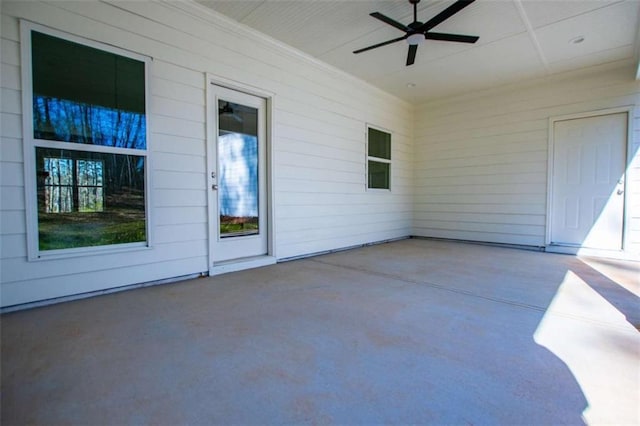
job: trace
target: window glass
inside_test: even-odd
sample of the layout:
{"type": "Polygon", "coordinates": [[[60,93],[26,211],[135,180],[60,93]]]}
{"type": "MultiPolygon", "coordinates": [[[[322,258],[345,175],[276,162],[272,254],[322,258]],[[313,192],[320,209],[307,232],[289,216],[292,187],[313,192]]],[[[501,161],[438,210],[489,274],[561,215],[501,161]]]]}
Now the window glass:
{"type": "Polygon", "coordinates": [[[32,30],[33,131],[34,139],[40,139],[125,148],[146,149],[145,92],[145,66],[144,62],[37,32],[32,30]]]}
{"type": "Polygon", "coordinates": [[[219,99],[218,108],[219,132],[217,153],[219,165],[219,204],[220,237],[225,238],[259,234],[259,176],[258,112],[256,108],[233,103],[219,99]]]}
{"type": "Polygon", "coordinates": [[[146,241],[145,212],[144,173],[145,164],[144,157],[138,156],[45,148],[37,147],[36,151],[38,184],[38,229],[40,250],[50,250],[125,243],[146,241]]]}
{"type": "Polygon", "coordinates": [[[368,128],[368,155],[372,157],[382,158],[389,160],[391,157],[391,134],[372,128],[368,128]]]}
{"type": "Polygon", "coordinates": [[[374,161],[368,160],[368,187],[376,189],[390,189],[390,164],[381,162],[374,161]]]}

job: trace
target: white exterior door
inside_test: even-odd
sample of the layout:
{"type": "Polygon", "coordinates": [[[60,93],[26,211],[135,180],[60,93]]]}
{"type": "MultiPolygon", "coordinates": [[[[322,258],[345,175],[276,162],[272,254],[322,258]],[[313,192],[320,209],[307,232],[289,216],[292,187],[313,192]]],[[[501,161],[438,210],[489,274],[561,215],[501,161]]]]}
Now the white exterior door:
{"type": "Polygon", "coordinates": [[[210,199],[210,236],[213,264],[265,255],[268,251],[268,245],[266,149],[266,99],[216,86],[210,92],[209,114],[214,116],[208,118],[213,124],[209,140],[210,199]]]}
{"type": "Polygon", "coordinates": [[[621,250],[623,241],[625,156],[627,140],[627,112],[599,116],[559,121],[555,122],[553,130],[554,134],[550,229],[551,244],[554,245],[607,250],[621,250]]]}

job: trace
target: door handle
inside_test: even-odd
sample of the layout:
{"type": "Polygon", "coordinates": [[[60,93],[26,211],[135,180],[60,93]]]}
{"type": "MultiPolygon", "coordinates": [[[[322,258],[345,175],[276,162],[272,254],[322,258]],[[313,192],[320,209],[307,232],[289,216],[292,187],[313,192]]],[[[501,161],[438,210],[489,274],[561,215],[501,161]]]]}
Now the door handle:
{"type": "Polygon", "coordinates": [[[212,186],[212,190],[218,190],[218,186],[217,184],[213,184],[212,186]]]}
{"type": "Polygon", "coordinates": [[[624,190],[622,189],[618,189],[617,191],[617,195],[622,195],[624,192],[624,190]]]}

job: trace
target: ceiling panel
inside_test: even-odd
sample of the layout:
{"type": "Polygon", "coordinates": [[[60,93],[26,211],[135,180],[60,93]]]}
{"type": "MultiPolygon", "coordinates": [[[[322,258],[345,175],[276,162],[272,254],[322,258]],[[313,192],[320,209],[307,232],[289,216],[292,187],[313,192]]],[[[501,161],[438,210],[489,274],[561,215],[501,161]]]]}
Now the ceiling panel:
{"type": "MultiPolygon", "coordinates": [[[[449,32],[473,35],[477,35],[481,37],[479,42],[484,44],[489,42],[526,31],[526,29],[518,13],[518,11],[512,1],[477,1],[450,19],[437,26],[434,30],[440,32],[449,32]]],[[[423,21],[428,19],[435,15],[425,16],[423,21]]]]}
{"type": "MultiPolygon", "coordinates": [[[[427,40],[419,47],[415,64],[409,68],[429,68],[433,66],[433,61],[453,55],[460,54],[468,50],[511,36],[524,33],[526,29],[519,17],[517,10],[511,3],[502,6],[497,2],[477,2],[455,16],[456,22],[446,21],[437,27],[438,31],[470,34],[481,36],[476,45],[427,40]],[[491,18],[496,19],[496,24],[487,28],[481,23],[491,18]]],[[[383,76],[400,71],[409,71],[405,65],[408,47],[406,42],[402,41],[370,51],[352,55],[353,50],[401,36],[402,32],[373,18],[367,16],[378,30],[368,33],[363,37],[343,44],[332,51],[318,57],[339,68],[349,68],[350,72],[370,81],[377,76],[383,76]]],[[[418,18],[426,21],[441,11],[442,6],[437,10],[426,11],[418,18]]],[[[448,2],[444,7],[452,3],[448,2]]]]}
{"type": "Polygon", "coordinates": [[[520,0],[523,5],[529,20],[534,28],[536,28],[560,21],[578,16],[584,13],[592,11],[618,3],[624,0],[525,0],[520,0]]]}
{"type": "Polygon", "coordinates": [[[197,0],[202,4],[215,10],[220,13],[229,17],[230,18],[240,22],[258,7],[265,0],[244,0],[240,1],[236,0],[197,0]]]}
{"type": "Polygon", "coordinates": [[[368,20],[368,2],[320,1],[309,2],[291,1],[282,1],[278,2],[269,2],[263,5],[254,13],[246,19],[244,23],[288,44],[313,55],[317,56],[340,45],[345,41],[359,36],[370,26],[368,20]]]}
{"type": "Polygon", "coordinates": [[[580,56],[575,56],[557,61],[549,65],[552,72],[556,73],[574,70],[591,66],[595,63],[600,64],[604,64],[622,60],[633,56],[633,46],[628,45],[617,48],[605,50],[598,52],[580,56]]]}
{"type": "Polygon", "coordinates": [[[410,67],[395,74],[382,77],[376,83],[385,90],[412,101],[422,101],[432,98],[458,94],[498,84],[505,84],[523,79],[541,76],[545,71],[527,34],[521,34],[472,49],[462,55],[454,55],[434,62],[427,67],[419,68],[410,67]],[[412,88],[407,87],[407,83],[412,83],[416,86],[412,88]]]}
{"type": "MultiPolygon", "coordinates": [[[[197,0],[214,10],[407,100],[414,101],[488,87],[551,73],[572,70],[618,60],[633,59],[640,11],[640,0],[478,0],[436,27],[433,31],[477,35],[481,38],[476,44],[467,44],[426,40],[419,48],[414,66],[405,66],[408,45],[403,41],[356,55],[353,50],[402,36],[403,32],[370,16],[371,12],[377,11],[407,25],[413,20],[412,6],[408,1],[394,0],[197,0]],[[570,44],[569,39],[584,35],[585,41],[580,44],[570,44]],[[412,90],[405,86],[410,82],[417,84],[412,90]],[[542,53],[541,57],[533,40],[537,41],[542,53]]],[[[418,6],[418,20],[425,22],[452,4],[455,0],[422,0],[418,6]]]]}
{"type": "Polygon", "coordinates": [[[583,57],[600,52],[625,46],[632,46],[635,40],[640,2],[634,1],[632,2],[622,2],[549,25],[536,29],[535,33],[546,58],[551,63],[561,61],[575,57],[583,57]],[[578,37],[584,37],[584,41],[578,44],[571,43],[578,37]]]}

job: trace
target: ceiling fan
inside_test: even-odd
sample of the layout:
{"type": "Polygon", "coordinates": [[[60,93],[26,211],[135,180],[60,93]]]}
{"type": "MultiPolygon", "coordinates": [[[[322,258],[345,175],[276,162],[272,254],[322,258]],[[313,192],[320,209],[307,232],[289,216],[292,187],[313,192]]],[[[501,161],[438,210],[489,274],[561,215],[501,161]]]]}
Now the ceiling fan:
{"type": "Polygon", "coordinates": [[[418,45],[422,43],[425,39],[432,40],[449,41],[467,43],[475,43],[480,37],[466,35],[432,32],[431,29],[449,18],[474,2],[476,0],[458,0],[450,6],[428,21],[423,23],[417,20],[417,5],[421,0],[409,0],[409,3],[413,5],[413,22],[407,25],[402,24],[378,12],[371,13],[370,16],[380,20],[400,30],[406,32],[404,36],[353,51],[356,54],[397,42],[403,40],[407,40],[409,47],[406,65],[412,65],[415,61],[418,45]]]}

